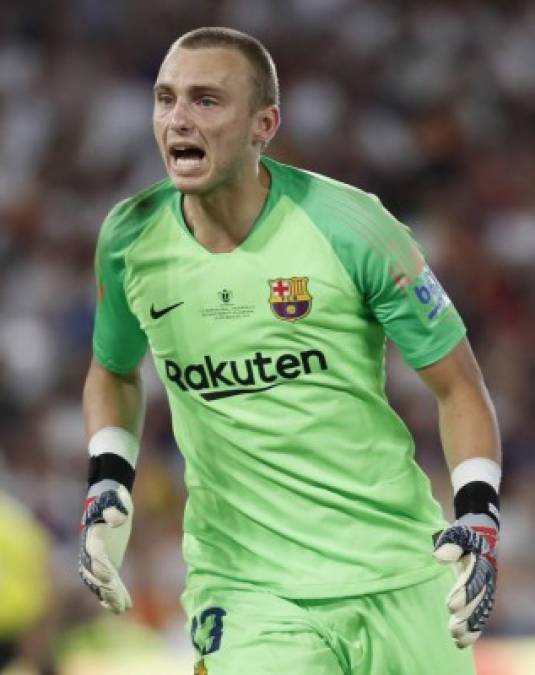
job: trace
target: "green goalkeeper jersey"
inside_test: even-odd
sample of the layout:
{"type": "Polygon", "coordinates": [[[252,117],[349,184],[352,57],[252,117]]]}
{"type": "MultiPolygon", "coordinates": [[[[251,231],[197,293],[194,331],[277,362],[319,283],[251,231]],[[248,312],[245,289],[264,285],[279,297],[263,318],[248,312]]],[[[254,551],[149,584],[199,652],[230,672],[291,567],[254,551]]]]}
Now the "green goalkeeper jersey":
{"type": "Polygon", "coordinates": [[[136,367],[149,347],[169,400],[176,440],[185,458],[188,497],[185,511],[183,553],[188,566],[188,588],[207,583],[238,587],[251,584],[286,597],[305,598],[357,595],[410,585],[438,573],[432,557],[432,535],[444,525],[439,505],[432,497],[428,479],[414,461],[414,440],[385,397],[385,337],[392,339],[411,368],[422,368],[446,356],[466,333],[462,321],[424,259],[408,228],[400,224],[374,196],[333,180],[262,158],[272,180],[267,200],[247,238],[231,252],[212,254],[189,231],[182,212],[183,197],[167,178],[115,207],[105,221],[98,241],[96,267],[99,291],[93,346],[96,359],[111,372],[128,373],[136,367]]]}

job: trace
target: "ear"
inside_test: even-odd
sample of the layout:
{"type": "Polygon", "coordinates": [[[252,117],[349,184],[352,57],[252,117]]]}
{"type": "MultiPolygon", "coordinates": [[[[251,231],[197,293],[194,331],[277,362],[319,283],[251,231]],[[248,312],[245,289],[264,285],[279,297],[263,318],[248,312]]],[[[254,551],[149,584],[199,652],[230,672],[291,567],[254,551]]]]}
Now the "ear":
{"type": "Polygon", "coordinates": [[[271,105],[254,113],[254,119],[252,133],[252,140],[255,145],[259,144],[261,147],[265,147],[272,139],[275,135],[280,125],[280,111],[279,107],[275,105],[271,105]]]}

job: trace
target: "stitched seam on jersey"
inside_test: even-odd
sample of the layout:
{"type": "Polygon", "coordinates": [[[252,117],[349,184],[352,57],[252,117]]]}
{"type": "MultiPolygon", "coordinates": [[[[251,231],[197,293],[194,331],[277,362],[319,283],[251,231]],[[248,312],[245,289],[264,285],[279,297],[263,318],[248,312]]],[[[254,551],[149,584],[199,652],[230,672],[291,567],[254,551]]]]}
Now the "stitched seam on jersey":
{"type": "MultiPolygon", "coordinates": [[[[353,212],[350,207],[340,207],[333,204],[333,214],[339,213],[341,217],[355,235],[368,241],[370,248],[370,253],[376,257],[380,262],[386,261],[396,272],[396,266],[399,266],[397,271],[404,271],[411,284],[415,282],[415,275],[411,273],[406,255],[399,256],[395,250],[394,243],[390,244],[374,228],[372,217],[367,214],[353,212]],[[362,228],[357,227],[357,222],[362,228]]],[[[397,225],[404,230],[404,234],[411,239],[416,252],[421,256],[422,261],[425,265],[425,257],[418,243],[412,237],[409,229],[393,217],[392,227],[397,225]]],[[[450,311],[445,311],[437,319],[435,323],[439,324],[452,318],[453,304],[450,311]]],[[[435,354],[440,354],[441,350],[445,348],[444,355],[451,350],[442,344],[441,349],[436,349],[428,362],[426,356],[423,361],[429,364],[441,356],[435,358],[435,354]]],[[[466,332],[466,328],[460,333],[456,330],[456,338],[451,342],[452,348],[466,332]]],[[[425,365],[414,366],[415,360],[411,359],[406,361],[413,367],[425,367],[425,365]]],[[[368,296],[364,289],[358,289],[366,300],[368,296]]],[[[382,214],[378,212],[378,218],[388,217],[388,213],[382,214]]],[[[322,233],[328,242],[327,237],[317,225],[322,233]]],[[[398,292],[408,295],[403,290],[398,292]]],[[[379,323],[384,326],[383,322],[378,319],[379,323]]],[[[356,279],[353,283],[357,286],[356,279]]],[[[334,250],[338,258],[335,246],[334,250]]],[[[374,197],[369,195],[370,200],[374,197]]],[[[378,199],[378,206],[381,206],[378,199]]]]}
{"type": "MultiPolygon", "coordinates": [[[[413,270],[406,255],[400,256],[394,242],[390,244],[378,230],[376,220],[392,218],[391,225],[399,227],[403,234],[411,239],[416,252],[418,252],[424,263],[425,257],[418,242],[412,237],[410,229],[399,221],[385,209],[377,196],[363,191],[357,188],[340,183],[319,175],[313,174],[318,182],[328,185],[343,198],[344,205],[340,206],[338,201],[334,198],[330,207],[333,214],[339,214],[344,222],[355,234],[360,239],[364,239],[370,246],[370,252],[381,260],[388,256],[392,256],[392,262],[396,265],[413,281],[413,274],[406,274],[413,270]],[[374,203],[378,210],[375,221],[373,215],[363,213],[363,208],[354,197],[360,197],[374,203]],[[346,205],[349,199],[352,202],[346,205]]],[[[365,289],[358,289],[365,296],[365,289]]]]}
{"type": "Polygon", "coordinates": [[[290,197],[286,197],[291,201],[295,209],[299,210],[305,218],[307,229],[316,232],[316,239],[323,241],[322,242],[322,246],[326,248],[335,258],[337,267],[348,284],[348,288],[344,290],[352,289],[355,295],[360,297],[361,300],[364,300],[364,296],[361,291],[357,286],[337,253],[336,249],[326,235],[309,214],[305,207],[293,201],[290,197]]]}
{"type": "MultiPolygon", "coordinates": [[[[351,204],[347,206],[347,210],[338,208],[338,201],[334,198],[330,208],[341,214],[348,221],[348,225],[359,237],[365,233],[355,227],[354,220],[358,220],[368,235],[368,240],[372,247],[373,252],[381,258],[380,254],[377,249],[392,253],[396,260],[396,248],[388,245],[377,231],[372,216],[367,216],[364,220],[361,213],[357,217],[357,210],[362,212],[362,206],[354,201],[356,197],[371,201],[379,210],[378,216],[389,217],[402,229],[406,231],[406,235],[411,237],[410,229],[399,221],[386,210],[377,196],[354,186],[311,171],[297,169],[298,173],[309,176],[311,180],[329,188],[343,198],[344,202],[351,199],[351,204]],[[386,212],[381,215],[381,208],[386,212]],[[373,245],[374,238],[376,243],[373,245]]],[[[418,243],[413,239],[414,246],[424,258],[423,253],[418,243]]],[[[357,289],[364,294],[364,289],[357,289]]],[[[301,206],[306,212],[306,207],[301,206]]],[[[316,225],[317,229],[322,229],[316,225]]]]}
{"type": "MultiPolygon", "coordinates": [[[[158,181],[134,196],[121,201],[114,206],[107,218],[113,218],[120,222],[128,221],[132,213],[141,201],[147,198],[154,193],[156,193],[170,181],[167,177],[158,181]],[[118,213],[124,208],[125,213],[118,213]]],[[[126,247],[123,254],[124,270],[124,275],[122,281],[123,289],[128,307],[134,316],[139,319],[132,308],[128,294],[126,280],[128,272],[128,262],[127,258],[129,253],[144,234],[147,228],[151,223],[148,220],[148,224],[144,224],[126,247]]]]}
{"type": "MultiPolygon", "coordinates": [[[[297,173],[309,177],[310,181],[318,183],[329,188],[346,201],[351,198],[351,204],[344,210],[339,208],[337,200],[333,198],[331,208],[341,214],[352,230],[356,231],[357,236],[362,236],[364,233],[356,228],[353,222],[356,216],[356,212],[360,205],[355,202],[355,198],[363,198],[372,202],[379,208],[384,208],[377,196],[356,187],[314,172],[301,169],[282,164],[283,167],[294,169],[297,173]]],[[[374,252],[377,253],[377,243],[373,246],[373,239],[388,250],[374,226],[373,220],[369,217],[369,223],[359,220],[367,233],[374,252]]],[[[364,298],[365,296],[364,289],[359,289],[344,264],[340,259],[334,247],[329,241],[322,228],[314,221],[313,217],[309,215],[309,219],[325,238],[330,248],[334,250],[336,255],[349,278],[351,283],[364,298]]],[[[396,223],[405,230],[410,230],[404,225],[391,216],[396,223]]],[[[295,201],[304,212],[308,215],[307,207],[295,201]]],[[[417,249],[418,244],[414,242],[417,249]]]]}
{"type": "MultiPolygon", "coordinates": [[[[334,214],[339,213],[342,218],[347,221],[347,225],[356,236],[365,240],[370,246],[369,252],[374,255],[382,262],[386,259],[391,256],[393,264],[398,264],[403,272],[407,273],[410,269],[405,256],[400,256],[393,243],[389,243],[379,232],[372,216],[348,208],[347,210],[334,204],[333,209],[334,214]]],[[[399,221],[394,220],[392,227],[398,225],[406,236],[410,237],[409,233],[399,221]]],[[[423,260],[423,255],[416,241],[413,241],[414,248],[419,252],[423,260]]],[[[384,217],[382,213],[378,213],[377,219],[384,217]]],[[[414,280],[411,275],[407,275],[411,282],[414,280]]]]}
{"type": "Polygon", "coordinates": [[[134,299],[131,297],[132,287],[134,282],[132,269],[131,258],[135,250],[148,235],[159,223],[162,215],[167,214],[174,218],[169,204],[166,204],[164,208],[158,211],[158,216],[154,215],[141,230],[139,234],[131,243],[126,250],[124,255],[125,267],[125,272],[123,284],[126,300],[131,312],[137,317],[133,304],[134,299]]]}
{"type": "MultiPolygon", "coordinates": [[[[379,209],[384,208],[379,198],[373,194],[351,185],[311,172],[304,171],[312,176],[319,182],[327,185],[335,190],[343,196],[346,200],[352,197],[360,197],[374,203],[379,209]]],[[[354,230],[353,220],[356,216],[356,211],[359,205],[354,203],[347,207],[347,211],[338,207],[338,202],[333,200],[332,208],[339,211],[345,217],[349,216],[349,226],[354,230]]],[[[369,222],[360,221],[364,227],[368,229],[370,234],[377,236],[379,243],[383,243],[379,233],[374,230],[374,225],[373,220],[369,216],[369,222]]],[[[409,229],[399,221],[391,214],[394,221],[404,229],[409,229]]]]}

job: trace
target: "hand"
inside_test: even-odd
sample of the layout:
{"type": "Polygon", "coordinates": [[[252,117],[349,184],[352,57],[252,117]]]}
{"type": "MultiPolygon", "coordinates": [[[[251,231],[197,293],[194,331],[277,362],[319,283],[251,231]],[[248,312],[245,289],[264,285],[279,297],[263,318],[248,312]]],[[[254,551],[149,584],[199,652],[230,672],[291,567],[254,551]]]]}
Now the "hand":
{"type": "Polygon", "coordinates": [[[84,505],[81,526],[81,546],[79,562],[79,572],[83,581],[98,598],[103,607],[115,613],[122,613],[133,606],[129,593],[119,576],[119,572],[130,535],[133,512],[133,504],[128,490],[122,485],[112,480],[102,480],[91,487],[84,505]]]}
{"type": "Polygon", "coordinates": [[[443,531],[436,542],[434,554],[437,560],[443,563],[458,563],[460,567],[460,575],[446,599],[447,606],[452,615],[449,622],[449,630],[457,646],[463,648],[473,643],[480,635],[487,622],[495,600],[497,569],[496,549],[498,533],[496,523],[486,514],[466,514],[460,518],[451,526],[443,531]]]}

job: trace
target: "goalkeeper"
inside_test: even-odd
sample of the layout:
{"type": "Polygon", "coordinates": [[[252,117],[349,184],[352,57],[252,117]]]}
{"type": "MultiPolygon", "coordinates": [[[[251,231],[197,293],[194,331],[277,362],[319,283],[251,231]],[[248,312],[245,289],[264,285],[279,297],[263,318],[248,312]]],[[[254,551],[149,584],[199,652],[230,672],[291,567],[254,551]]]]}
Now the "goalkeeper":
{"type": "Polygon", "coordinates": [[[494,602],[499,521],[500,443],[494,411],[459,316],[410,233],[374,197],[353,187],[270,160],[263,152],[280,125],[278,82],[272,59],[259,42],[237,31],[207,28],[185,34],[172,46],[163,62],[154,89],[154,131],[168,177],[113,208],[101,229],[95,258],[99,293],[93,343],[94,355],[83,394],[89,441],[89,491],[82,522],[81,577],[108,610],[120,613],[133,603],[119,575],[133,516],[132,489],[143,421],[143,399],[139,365],[149,347],[171,407],[174,433],[185,458],[188,496],[184,518],[183,553],[189,569],[183,600],[196,656],[195,672],[213,675],[300,673],[308,675],[469,675],[474,672],[470,646],[485,627],[494,602]],[[442,445],[451,471],[456,521],[447,527],[425,476],[415,462],[413,437],[388,403],[384,391],[384,339],[390,338],[437,399],[442,445]]]}

